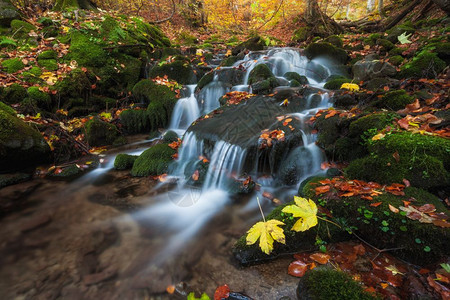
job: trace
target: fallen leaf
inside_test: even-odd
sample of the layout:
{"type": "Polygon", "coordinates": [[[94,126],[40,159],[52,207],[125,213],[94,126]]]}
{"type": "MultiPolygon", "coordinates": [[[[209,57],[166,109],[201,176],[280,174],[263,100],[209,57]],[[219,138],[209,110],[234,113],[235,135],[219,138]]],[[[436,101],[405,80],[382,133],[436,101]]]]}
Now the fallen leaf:
{"type": "Polygon", "coordinates": [[[297,205],[290,205],[283,208],[282,212],[291,214],[295,217],[299,218],[293,226],[291,230],[298,231],[305,231],[312,227],[316,226],[318,222],[317,219],[317,207],[315,203],[311,199],[307,199],[300,197],[294,196],[294,200],[297,205]]]}
{"type": "Polygon", "coordinates": [[[246,239],[246,244],[251,245],[255,243],[258,239],[260,240],[259,245],[260,248],[264,253],[269,254],[273,251],[273,242],[276,241],[285,244],[285,236],[282,228],[277,227],[281,225],[286,225],[282,222],[274,219],[272,219],[265,222],[259,222],[252,226],[248,232],[246,239]]]}
{"type": "Polygon", "coordinates": [[[303,277],[308,269],[308,264],[298,260],[291,263],[288,268],[288,274],[292,276],[299,277],[303,277]]]}
{"type": "Polygon", "coordinates": [[[229,297],[230,289],[228,286],[229,285],[224,284],[226,285],[219,286],[216,290],[214,294],[214,300],[219,300],[226,299],[229,297]]]}
{"type": "Polygon", "coordinates": [[[327,264],[331,257],[330,256],[330,255],[323,253],[315,253],[311,255],[310,254],[310,258],[315,261],[319,263],[320,264],[327,264]]]}
{"type": "Polygon", "coordinates": [[[399,209],[398,209],[390,204],[388,205],[390,210],[394,213],[399,213],[399,209]]]}

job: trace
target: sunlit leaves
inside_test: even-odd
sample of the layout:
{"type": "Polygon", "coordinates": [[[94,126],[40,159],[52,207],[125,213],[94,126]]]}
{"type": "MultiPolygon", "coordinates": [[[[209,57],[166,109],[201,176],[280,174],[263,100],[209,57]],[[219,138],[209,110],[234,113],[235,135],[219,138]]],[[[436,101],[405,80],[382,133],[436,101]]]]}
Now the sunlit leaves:
{"type": "Polygon", "coordinates": [[[359,86],[357,84],[351,83],[343,83],[340,88],[343,89],[345,89],[351,91],[359,91],[359,86]]]}
{"type": "Polygon", "coordinates": [[[274,241],[284,244],[285,242],[285,236],[282,228],[278,227],[285,224],[284,223],[274,219],[265,222],[262,221],[255,224],[247,233],[246,241],[247,245],[251,245],[255,243],[259,238],[259,246],[262,251],[267,254],[271,253],[273,249],[273,245],[274,241]]]}
{"type": "Polygon", "coordinates": [[[291,230],[298,231],[305,231],[317,225],[318,222],[317,217],[317,207],[315,203],[311,199],[307,199],[300,197],[295,196],[294,199],[296,204],[287,206],[283,208],[282,212],[291,214],[295,217],[299,218],[293,226],[291,230]]]}

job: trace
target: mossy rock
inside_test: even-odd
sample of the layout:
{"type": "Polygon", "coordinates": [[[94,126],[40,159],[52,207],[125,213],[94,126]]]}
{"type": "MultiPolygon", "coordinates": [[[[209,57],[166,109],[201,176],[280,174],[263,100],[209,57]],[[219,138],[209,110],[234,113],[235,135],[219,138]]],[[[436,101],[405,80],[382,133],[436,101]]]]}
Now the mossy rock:
{"type": "Polygon", "coordinates": [[[32,104],[41,109],[47,110],[51,108],[51,99],[50,95],[46,93],[39,90],[39,87],[34,86],[27,89],[27,97],[32,104]]]}
{"type": "Polygon", "coordinates": [[[450,63],[450,42],[437,42],[427,45],[427,49],[429,49],[436,53],[439,58],[443,60],[448,64],[450,63]]]}
{"type": "MultiPolygon", "coordinates": [[[[90,95],[91,86],[95,83],[95,78],[89,78],[89,72],[85,73],[79,67],[71,72],[61,81],[57,81],[55,87],[57,91],[63,105],[69,102],[69,99],[82,99],[86,102],[90,95]]],[[[70,107],[65,106],[69,109],[70,107]]]]}
{"type": "Polygon", "coordinates": [[[307,40],[311,35],[311,28],[306,26],[307,27],[302,27],[295,30],[292,37],[292,41],[299,42],[303,42],[307,40]]]}
{"type": "Polygon", "coordinates": [[[392,125],[392,123],[399,115],[389,112],[379,112],[367,115],[359,118],[351,123],[349,127],[349,136],[358,138],[362,136],[366,138],[372,138],[376,134],[378,130],[384,129],[387,125],[392,125]]]}
{"type": "Polygon", "coordinates": [[[114,169],[119,170],[125,170],[130,169],[132,168],[134,163],[138,157],[139,156],[124,154],[118,154],[115,159],[114,164],[114,169]]]}
{"type": "Polygon", "coordinates": [[[220,66],[229,67],[233,66],[239,59],[237,56],[230,56],[226,58],[221,62],[220,66]]]}
{"type": "Polygon", "coordinates": [[[150,131],[150,123],[148,114],[146,110],[135,110],[131,109],[123,111],[120,115],[120,121],[123,125],[127,133],[144,133],[150,131]]]}
{"type": "Polygon", "coordinates": [[[171,63],[166,63],[159,66],[155,66],[150,72],[150,77],[154,78],[154,77],[158,76],[163,77],[166,75],[171,79],[175,80],[180,84],[190,84],[195,82],[195,75],[192,68],[188,62],[180,60],[177,60],[171,63]]]}
{"type": "Polygon", "coordinates": [[[292,80],[296,80],[299,83],[303,85],[309,83],[307,77],[299,74],[295,72],[288,72],[284,74],[283,77],[290,81],[292,80]]]}
{"type": "Polygon", "coordinates": [[[20,18],[20,15],[17,9],[11,4],[10,0],[4,0],[0,2],[0,26],[9,27],[12,21],[20,18]]]}
{"type": "Polygon", "coordinates": [[[133,22],[128,22],[127,30],[132,38],[136,39],[140,42],[148,44],[152,48],[158,48],[170,47],[171,43],[169,39],[165,36],[163,32],[158,26],[154,25],[145,22],[140,18],[134,17],[130,19],[133,22]]]}
{"type": "Polygon", "coordinates": [[[11,115],[12,116],[16,116],[17,113],[16,112],[13,108],[6,104],[0,101],[0,110],[2,110],[7,113],[11,115]]]}
{"type": "Polygon", "coordinates": [[[396,46],[393,43],[386,39],[378,39],[376,43],[377,45],[381,46],[383,51],[387,52],[394,48],[396,46]]]}
{"type": "Polygon", "coordinates": [[[178,135],[175,131],[169,130],[165,132],[163,136],[163,141],[166,143],[171,143],[177,141],[178,141],[179,137],[178,135]]]}
{"type": "Polygon", "coordinates": [[[343,42],[341,38],[339,36],[335,35],[330,35],[332,36],[326,37],[324,41],[333,45],[336,47],[341,48],[343,47],[343,42]]]}
{"type": "Polygon", "coordinates": [[[117,42],[122,40],[126,40],[127,38],[127,32],[121,28],[119,24],[114,18],[110,16],[106,16],[102,23],[100,27],[100,34],[104,37],[111,41],[117,42]]]}
{"type": "Polygon", "coordinates": [[[389,57],[389,62],[395,66],[399,66],[404,62],[404,58],[400,55],[397,55],[389,57]]]}
{"type": "Polygon", "coordinates": [[[17,20],[13,20],[10,25],[11,26],[11,30],[17,34],[22,35],[27,34],[32,31],[37,29],[36,28],[34,25],[33,25],[27,22],[21,20],[15,19],[17,20]]]}
{"type": "Polygon", "coordinates": [[[389,55],[393,56],[397,56],[396,55],[402,56],[402,55],[404,51],[402,48],[400,48],[394,47],[396,48],[392,48],[389,52],[389,55]]]}
{"type": "Polygon", "coordinates": [[[23,87],[20,85],[16,83],[15,83],[10,86],[5,88],[1,94],[1,100],[7,103],[11,104],[15,104],[19,103],[26,98],[27,94],[27,90],[23,87]]]}
{"type": "Polygon", "coordinates": [[[84,174],[84,171],[81,169],[75,164],[72,164],[63,168],[62,168],[61,172],[49,174],[50,177],[54,179],[63,180],[72,180],[77,178],[84,174]]]}
{"type": "Polygon", "coordinates": [[[399,36],[404,33],[407,34],[411,34],[415,33],[416,30],[413,28],[409,26],[405,25],[398,25],[387,31],[388,35],[386,38],[386,39],[395,44],[396,43],[398,42],[398,36],[399,36]]]}
{"type": "Polygon", "coordinates": [[[2,172],[7,172],[22,169],[20,168],[32,167],[40,163],[46,162],[49,158],[50,154],[50,149],[40,133],[28,125],[18,118],[3,110],[0,110],[0,163],[2,172]]]}
{"type": "Polygon", "coordinates": [[[259,36],[255,36],[243,42],[237,46],[232,50],[232,55],[235,56],[245,50],[256,51],[263,50],[265,46],[265,42],[264,39],[259,36]]]}
{"type": "Polygon", "coordinates": [[[410,77],[421,78],[425,77],[428,78],[435,78],[438,74],[442,72],[446,66],[446,63],[438,57],[436,53],[422,52],[416,56],[409,62],[401,67],[401,71],[398,75],[399,78],[412,78],[410,77]]]}
{"type": "Polygon", "coordinates": [[[448,186],[450,183],[450,161],[449,157],[450,149],[450,141],[439,137],[408,133],[396,133],[385,136],[383,139],[369,143],[368,150],[372,155],[352,161],[345,171],[347,175],[352,178],[389,184],[397,182],[401,182],[405,179],[409,180],[413,186],[428,189],[448,186]],[[396,159],[395,153],[399,153],[396,159]]]}
{"type": "Polygon", "coordinates": [[[118,137],[119,136],[119,132],[116,126],[108,123],[101,120],[97,117],[95,117],[85,123],[86,138],[90,146],[102,146],[109,145],[113,144],[118,137]]]}
{"type": "Polygon", "coordinates": [[[377,40],[383,37],[384,36],[380,33],[374,33],[368,36],[368,37],[364,39],[364,43],[368,45],[373,46],[376,44],[377,40]]]}
{"type": "Polygon", "coordinates": [[[340,77],[342,78],[335,78],[330,80],[325,83],[324,88],[327,89],[333,90],[337,90],[341,88],[342,84],[352,82],[352,80],[344,77],[340,77]]]}
{"type": "Polygon", "coordinates": [[[40,67],[35,66],[30,69],[30,70],[22,72],[20,75],[22,77],[19,77],[25,81],[32,83],[41,83],[43,79],[39,78],[42,74],[42,71],[40,67]]]}
{"type": "Polygon", "coordinates": [[[159,144],[150,148],[145,151],[138,157],[134,163],[130,175],[140,177],[154,175],[160,175],[167,172],[167,168],[172,161],[173,160],[172,156],[177,152],[166,144],[159,144]]]}
{"type": "Polygon", "coordinates": [[[378,298],[367,292],[363,288],[361,284],[352,279],[350,275],[340,271],[324,267],[320,267],[309,271],[301,278],[297,290],[297,296],[299,300],[320,300],[329,299],[352,300],[358,299],[359,300],[374,300],[378,298]]]}
{"type": "Polygon", "coordinates": [[[4,187],[16,184],[30,180],[32,178],[32,174],[28,173],[13,173],[9,174],[0,174],[0,189],[4,188],[4,187]]]}
{"type": "Polygon", "coordinates": [[[275,77],[271,77],[265,80],[259,81],[256,82],[251,85],[252,91],[253,93],[258,94],[267,94],[271,92],[273,88],[274,88],[280,85],[275,77]]]}
{"type": "Polygon", "coordinates": [[[71,60],[75,60],[79,65],[87,67],[100,67],[104,66],[107,62],[108,58],[108,52],[105,51],[102,46],[94,42],[89,39],[89,35],[84,34],[78,31],[73,31],[70,36],[71,38],[71,44],[68,56],[71,60]]]}
{"type": "Polygon", "coordinates": [[[58,70],[58,64],[56,60],[54,59],[40,59],[42,60],[38,60],[38,65],[49,71],[54,71],[58,70]]]}
{"type": "Polygon", "coordinates": [[[268,79],[274,77],[274,75],[268,66],[264,64],[257,64],[251,71],[249,75],[248,82],[250,84],[251,84],[268,79]]]}
{"type": "Polygon", "coordinates": [[[52,59],[56,60],[58,55],[56,51],[52,50],[47,50],[45,51],[44,51],[37,56],[37,60],[39,61],[40,60],[52,59]]]}
{"type": "Polygon", "coordinates": [[[313,43],[308,46],[305,50],[305,54],[309,59],[313,59],[317,57],[326,57],[341,64],[346,64],[348,60],[348,56],[346,51],[342,49],[338,48],[331,44],[326,42],[322,42],[318,43],[313,43]]]}
{"type": "Polygon", "coordinates": [[[201,89],[211,82],[213,81],[214,77],[214,72],[209,72],[203,76],[198,82],[197,87],[199,89],[201,89]]]}
{"type": "Polygon", "coordinates": [[[15,73],[23,69],[25,66],[20,58],[11,58],[13,59],[9,59],[5,60],[1,63],[3,68],[4,68],[7,73],[15,73]]]}
{"type": "Polygon", "coordinates": [[[405,108],[406,105],[411,103],[413,102],[415,98],[414,97],[407,94],[405,90],[394,90],[396,91],[391,91],[383,95],[383,96],[380,100],[375,103],[376,106],[382,108],[387,108],[396,111],[405,108]]]}

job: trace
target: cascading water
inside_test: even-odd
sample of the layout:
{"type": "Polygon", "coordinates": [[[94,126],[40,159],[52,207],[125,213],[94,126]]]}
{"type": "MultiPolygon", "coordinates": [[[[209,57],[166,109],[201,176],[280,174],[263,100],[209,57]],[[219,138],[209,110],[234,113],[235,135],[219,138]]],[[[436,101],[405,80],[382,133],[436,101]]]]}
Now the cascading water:
{"type": "Polygon", "coordinates": [[[186,130],[190,125],[194,121],[200,116],[200,109],[196,98],[194,92],[197,85],[188,85],[187,87],[189,92],[189,96],[178,100],[175,106],[172,116],[170,125],[170,129],[176,129],[186,130]]]}

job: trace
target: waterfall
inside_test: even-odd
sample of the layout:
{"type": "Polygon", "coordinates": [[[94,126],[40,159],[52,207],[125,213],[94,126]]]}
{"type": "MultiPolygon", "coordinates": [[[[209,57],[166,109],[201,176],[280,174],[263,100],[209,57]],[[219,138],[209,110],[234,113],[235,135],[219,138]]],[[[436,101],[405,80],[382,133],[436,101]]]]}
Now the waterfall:
{"type": "Polygon", "coordinates": [[[186,130],[191,124],[194,121],[200,116],[200,109],[196,98],[194,92],[197,85],[188,85],[189,96],[178,100],[173,111],[170,125],[170,129],[179,129],[186,130]]]}

